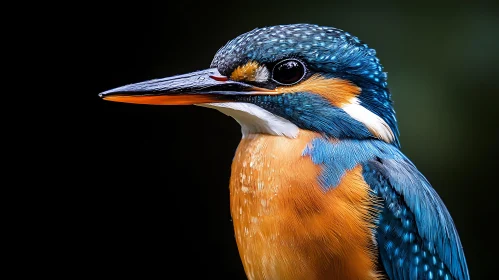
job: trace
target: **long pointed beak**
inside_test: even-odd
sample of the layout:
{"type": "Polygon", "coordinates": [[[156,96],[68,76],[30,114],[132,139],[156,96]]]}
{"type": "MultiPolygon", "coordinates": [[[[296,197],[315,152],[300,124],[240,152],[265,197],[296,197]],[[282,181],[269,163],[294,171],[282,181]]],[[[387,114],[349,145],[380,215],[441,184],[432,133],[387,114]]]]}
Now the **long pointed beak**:
{"type": "Polygon", "coordinates": [[[232,81],[220,74],[216,68],[209,69],[171,77],[147,81],[123,86],[100,93],[99,96],[106,100],[118,102],[141,104],[164,105],[185,105],[207,103],[227,102],[232,100],[236,95],[247,94],[262,94],[273,91],[267,89],[255,87],[251,85],[240,82],[232,81]]]}

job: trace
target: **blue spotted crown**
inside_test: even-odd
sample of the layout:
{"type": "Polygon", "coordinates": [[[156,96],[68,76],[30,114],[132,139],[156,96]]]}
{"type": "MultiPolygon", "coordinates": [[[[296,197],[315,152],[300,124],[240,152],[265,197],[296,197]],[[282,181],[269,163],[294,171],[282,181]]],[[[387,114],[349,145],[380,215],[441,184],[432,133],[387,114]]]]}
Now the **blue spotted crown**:
{"type": "Polygon", "coordinates": [[[356,37],[340,29],[307,24],[295,24],[291,25],[281,25],[256,29],[241,35],[230,41],[218,51],[211,63],[211,67],[217,67],[222,74],[229,75],[238,65],[242,65],[251,60],[257,61],[261,63],[271,63],[285,58],[294,57],[300,58],[308,62],[308,66],[313,70],[329,73],[333,75],[355,81],[357,77],[362,77],[382,88],[388,87],[386,81],[387,77],[376,55],[376,51],[370,48],[356,37]]]}

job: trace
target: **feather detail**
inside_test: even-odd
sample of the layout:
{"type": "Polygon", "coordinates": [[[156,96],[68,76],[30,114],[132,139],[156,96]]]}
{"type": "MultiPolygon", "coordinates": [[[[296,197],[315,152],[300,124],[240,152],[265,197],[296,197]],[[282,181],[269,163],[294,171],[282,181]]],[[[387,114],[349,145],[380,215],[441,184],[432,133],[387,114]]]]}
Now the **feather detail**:
{"type": "Polygon", "coordinates": [[[313,162],[322,166],[322,172],[319,176],[323,189],[328,190],[336,188],[347,171],[362,163],[364,169],[364,177],[374,193],[384,201],[376,233],[381,260],[390,279],[430,279],[440,277],[450,279],[470,279],[465,257],[458,234],[451,217],[444,204],[430,184],[411,162],[394,146],[378,140],[330,140],[320,137],[313,140],[303,152],[303,156],[310,156],[313,162]]]}

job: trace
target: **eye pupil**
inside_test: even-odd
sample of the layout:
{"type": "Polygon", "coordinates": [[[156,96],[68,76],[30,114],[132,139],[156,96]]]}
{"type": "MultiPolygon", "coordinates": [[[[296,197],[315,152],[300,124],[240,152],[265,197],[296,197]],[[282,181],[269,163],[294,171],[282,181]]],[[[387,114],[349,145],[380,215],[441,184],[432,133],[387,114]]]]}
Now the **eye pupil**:
{"type": "Polygon", "coordinates": [[[272,78],[279,83],[288,85],[296,83],[302,79],[305,73],[305,67],[300,61],[296,60],[286,60],[280,62],[276,64],[273,70],[273,74],[272,78]]]}

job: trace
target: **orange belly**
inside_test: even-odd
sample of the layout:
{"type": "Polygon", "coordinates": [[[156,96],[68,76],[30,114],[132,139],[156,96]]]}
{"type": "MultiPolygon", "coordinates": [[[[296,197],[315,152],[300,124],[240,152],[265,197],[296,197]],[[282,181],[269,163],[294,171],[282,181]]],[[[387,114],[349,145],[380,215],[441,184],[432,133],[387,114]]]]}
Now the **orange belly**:
{"type": "Polygon", "coordinates": [[[298,138],[294,139],[276,136],[256,134],[242,139],[234,158],[230,183],[231,201],[231,212],[239,251],[248,279],[378,279],[374,254],[372,228],[374,200],[362,176],[362,169],[360,165],[345,174],[338,186],[325,192],[320,186],[317,180],[322,168],[313,164],[310,158],[302,156],[302,152],[312,139],[319,135],[306,131],[300,131],[298,138]]]}

